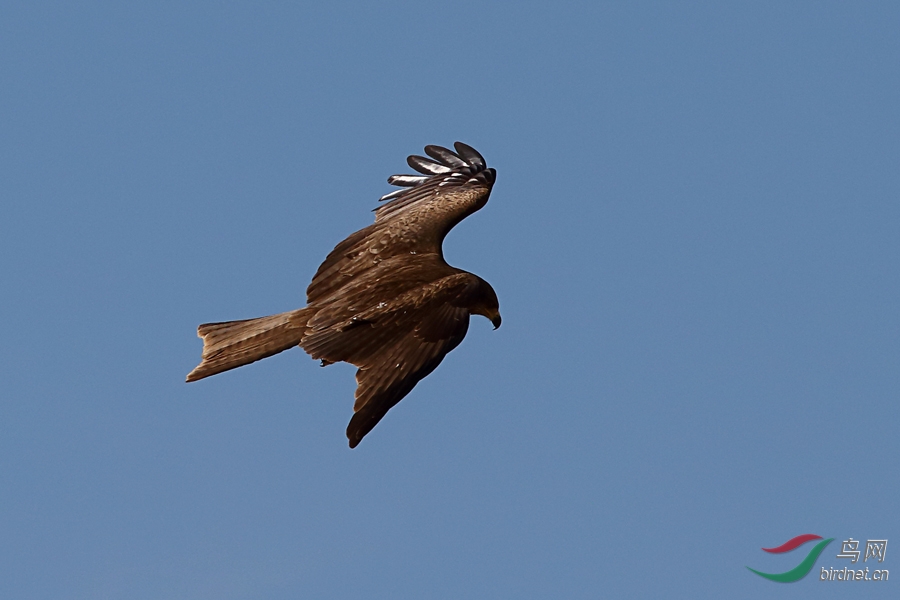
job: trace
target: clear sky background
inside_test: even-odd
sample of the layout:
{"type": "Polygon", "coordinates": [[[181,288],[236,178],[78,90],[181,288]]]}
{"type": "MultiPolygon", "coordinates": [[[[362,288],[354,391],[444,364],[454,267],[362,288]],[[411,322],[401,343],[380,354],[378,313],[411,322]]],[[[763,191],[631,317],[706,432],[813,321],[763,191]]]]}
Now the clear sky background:
{"type": "Polygon", "coordinates": [[[419,3],[57,3],[5,2],[0,26],[0,597],[102,599],[707,597],[712,598],[896,598],[900,584],[900,271],[900,6],[896,3],[419,3]],[[343,432],[353,411],[354,367],[321,368],[299,349],[189,386],[183,378],[199,361],[198,323],[260,316],[300,307],[311,276],[333,245],[369,222],[390,174],[406,172],[405,156],[460,139],[476,147],[499,173],[489,205],[457,227],[444,243],[448,262],[488,279],[500,296],[503,328],[474,317],[466,340],[351,452],[343,432]],[[888,538],[889,582],[818,582],[819,568],[849,566],[835,555],[846,538],[888,538]],[[811,545],[779,557],[761,552],[803,532],[835,538],[806,580],[775,584],[746,571],[782,572],[798,564],[811,545]]]}

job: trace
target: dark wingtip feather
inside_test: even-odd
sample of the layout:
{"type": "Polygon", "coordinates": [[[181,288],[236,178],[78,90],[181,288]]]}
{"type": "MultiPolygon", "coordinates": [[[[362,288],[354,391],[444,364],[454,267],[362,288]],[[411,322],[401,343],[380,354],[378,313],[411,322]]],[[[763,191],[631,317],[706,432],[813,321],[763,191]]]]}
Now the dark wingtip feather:
{"type": "Polygon", "coordinates": [[[440,146],[433,145],[429,145],[424,148],[425,153],[432,158],[445,165],[453,169],[465,168],[465,167],[469,166],[468,163],[456,154],[448,149],[440,146]]]}
{"type": "Polygon", "coordinates": [[[421,184],[429,178],[427,176],[409,175],[393,175],[388,178],[388,184],[405,187],[409,187],[421,184]]]}
{"type": "Polygon", "coordinates": [[[477,166],[483,169],[486,167],[486,162],[483,156],[476,150],[467,144],[458,141],[453,144],[460,157],[466,160],[469,164],[477,166]]]}
{"type": "MultiPolygon", "coordinates": [[[[387,194],[386,194],[379,198],[380,202],[391,200],[407,192],[409,189],[401,187],[401,188],[387,194]]],[[[380,210],[377,206],[373,211],[380,210]]]]}
{"type": "Polygon", "coordinates": [[[410,167],[421,173],[428,175],[440,175],[452,172],[451,168],[430,159],[416,155],[412,155],[408,157],[407,161],[410,167]]]}

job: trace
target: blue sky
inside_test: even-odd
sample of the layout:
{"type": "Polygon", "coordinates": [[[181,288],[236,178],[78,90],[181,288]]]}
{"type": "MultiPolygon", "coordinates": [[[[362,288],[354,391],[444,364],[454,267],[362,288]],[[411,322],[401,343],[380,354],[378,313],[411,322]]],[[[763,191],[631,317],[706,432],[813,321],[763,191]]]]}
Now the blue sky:
{"type": "Polygon", "coordinates": [[[181,2],[140,7],[127,3],[6,3],[0,23],[0,307],[5,318],[0,356],[0,596],[8,598],[583,598],[616,597],[817,598],[896,597],[898,582],[820,582],[818,568],[848,566],[836,557],[843,539],[889,539],[885,564],[898,580],[900,414],[898,228],[900,221],[900,10],[895,3],[506,3],[256,4],[181,2]],[[343,364],[321,369],[299,349],[192,385],[182,381],[199,359],[198,323],[266,315],[303,306],[305,287],[328,250],[367,223],[390,174],[407,171],[404,159],[428,144],[450,145],[458,139],[478,148],[499,174],[489,204],[454,230],[444,244],[448,262],[488,279],[500,296],[503,328],[475,318],[465,341],[352,452],[343,433],[352,411],[354,368],[343,364]],[[811,545],[779,557],[761,552],[804,532],[835,538],[806,580],[775,584],[746,571],[784,572],[798,564],[811,545]]]}

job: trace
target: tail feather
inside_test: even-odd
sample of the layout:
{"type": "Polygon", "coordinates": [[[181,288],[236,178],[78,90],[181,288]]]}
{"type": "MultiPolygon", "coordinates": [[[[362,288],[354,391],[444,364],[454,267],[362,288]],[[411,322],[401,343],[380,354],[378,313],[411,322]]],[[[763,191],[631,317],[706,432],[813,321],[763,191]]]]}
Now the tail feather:
{"type": "Polygon", "coordinates": [[[299,344],[306,330],[306,324],[312,313],[305,308],[275,315],[253,319],[199,325],[198,334],[204,341],[201,363],[187,375],[186,381],[191,382],[265,358],[281,352],[299,344]]]}

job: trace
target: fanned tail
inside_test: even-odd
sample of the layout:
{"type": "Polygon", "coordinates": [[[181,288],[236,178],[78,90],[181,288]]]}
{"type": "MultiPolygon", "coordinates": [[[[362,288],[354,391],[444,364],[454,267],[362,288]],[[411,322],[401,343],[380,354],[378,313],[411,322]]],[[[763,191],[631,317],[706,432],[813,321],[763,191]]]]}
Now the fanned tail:
{"type": "Polygon", "coordinates": [[[306,330],[306,324],[312,313],[306,308],[275,315],[253,319],[199,325],[198,334],[204,341],[201,363],[187,375],[186,382],[192,382],[228,370],[245,365],[281,352],[299,344],[306,330]]]}

